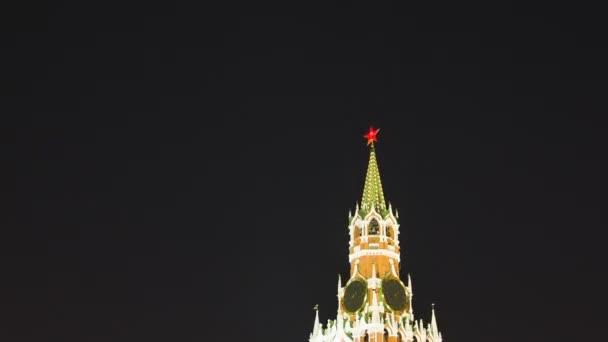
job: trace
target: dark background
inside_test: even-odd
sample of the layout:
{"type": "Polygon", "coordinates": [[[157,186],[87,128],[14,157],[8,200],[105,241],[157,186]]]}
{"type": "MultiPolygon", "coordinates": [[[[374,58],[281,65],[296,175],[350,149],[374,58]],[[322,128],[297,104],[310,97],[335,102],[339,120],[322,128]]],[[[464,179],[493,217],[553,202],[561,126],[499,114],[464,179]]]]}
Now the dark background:
{"type": "Polygon", "coordinates": [[[2,113],[14,119],[15,145],[8,144],[6,157],[16,156],[17,222],[3,225],[0,337],[3,341],[287,341],[306,341],[313,325],[313,306],[319,303],[322,322],[335,317],[337,274],[348,277],[347,214],[361,197],[369,152],[362,136],[370,125],[379,127],[378,159],[386,197],[400,213],[403,270],[412,274],[417,318],[430,319],[430,303],[436,303],[439,326],[446,341],[597,341],[605,335],[605,221],[607,158],[604,120],[608,56],[601,8],[554,2],[539,3],[385,2],[262,3],[252,2],[205,6],[204,2],[138,2],[20,3],[3,12],[2,113]]]}

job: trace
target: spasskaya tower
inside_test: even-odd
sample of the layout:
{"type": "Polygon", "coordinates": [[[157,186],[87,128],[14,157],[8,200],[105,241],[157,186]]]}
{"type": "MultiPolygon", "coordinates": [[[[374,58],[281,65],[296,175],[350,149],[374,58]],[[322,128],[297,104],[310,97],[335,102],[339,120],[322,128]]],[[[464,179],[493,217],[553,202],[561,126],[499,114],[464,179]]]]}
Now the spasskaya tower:
{"type": "Polygon", "coordinates": [[[424,324],[422,320],[415,320],[412,305],[412,283],[409,275],[405,284],[400,273],[401,263],[399,236],[398,212],[393,212],[391,205],[386,205],[376,157],[375,143],[379,129],[370,128],[369,132],[364,136],[370,149],[370,154],[361,203],[356,206],[355,212],[349,214],[349,248],[350,276],[344,285],[338,279],[338,312],[335,320],[329,320],[324,328],[320,323],[317,309],[313,330],[309,338],[310,342],[430,342],[442,342],[442,337],[438,330],[434,309],[430,323],[424,324]]]}

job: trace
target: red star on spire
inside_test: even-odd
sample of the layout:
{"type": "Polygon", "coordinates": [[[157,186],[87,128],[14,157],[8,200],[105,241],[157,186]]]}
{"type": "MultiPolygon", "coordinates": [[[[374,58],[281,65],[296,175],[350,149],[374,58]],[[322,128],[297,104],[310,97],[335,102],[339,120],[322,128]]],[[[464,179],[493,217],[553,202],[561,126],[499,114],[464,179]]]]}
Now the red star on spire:
{"type": "Polygon", "coordinates": [[[373,127],[370,126],[369,132],[365,135],[363,136],[367,139],[367,143],[368,145],[372,144],[377,141],[377,134],[379,130],[379,129],[374,130],[373,127]]]}

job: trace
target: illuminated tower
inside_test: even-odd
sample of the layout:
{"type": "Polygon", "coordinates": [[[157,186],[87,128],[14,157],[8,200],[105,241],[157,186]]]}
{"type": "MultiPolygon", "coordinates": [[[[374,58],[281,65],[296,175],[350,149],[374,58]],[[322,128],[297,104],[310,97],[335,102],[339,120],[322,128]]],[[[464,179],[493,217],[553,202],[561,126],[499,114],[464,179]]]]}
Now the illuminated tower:
{"type": "Polygon", "coordinates": [[[377,162],[374,143],[377,139],[378,130],[370,129],[365,137],[370,148],[370,155],[361,203],[356,205],[355,213],[349,213],[349,250],[350,276],[345,285],[338,279],[338,307],[336,320],[329,320],[325,327],[320,324],[317,309],[313,330],[309,338],[309,342],[344,342],[348,341],[359,342],[442,342],[442,337],[438,330],[433,307],[431,322],[425,326],[422,320],[415,320],[412,305],[413,295],[410,276],[405,286],[400,274],[401,262],[399,236],[398,212],[393,213],[391,205],[386,205],[377,162]]]}

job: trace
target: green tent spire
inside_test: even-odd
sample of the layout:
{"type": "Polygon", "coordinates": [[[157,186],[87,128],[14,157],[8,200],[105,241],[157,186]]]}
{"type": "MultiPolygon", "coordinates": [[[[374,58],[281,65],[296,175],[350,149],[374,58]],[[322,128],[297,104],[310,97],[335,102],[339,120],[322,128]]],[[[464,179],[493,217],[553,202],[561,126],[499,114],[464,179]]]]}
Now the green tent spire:
{"type": "Polygon", "coordinates": [[[371,210],[372,204],[376,211],[381,212],[386,210],[386,206],[376,157],[374,142],[377,141],[376,136],[378,130],[374,130],[370,127],[370,132],[365,136],[368,140],[368,145],[370,145],[370,156],[361,204],[361,209],[365,211],[371,210]]]}

